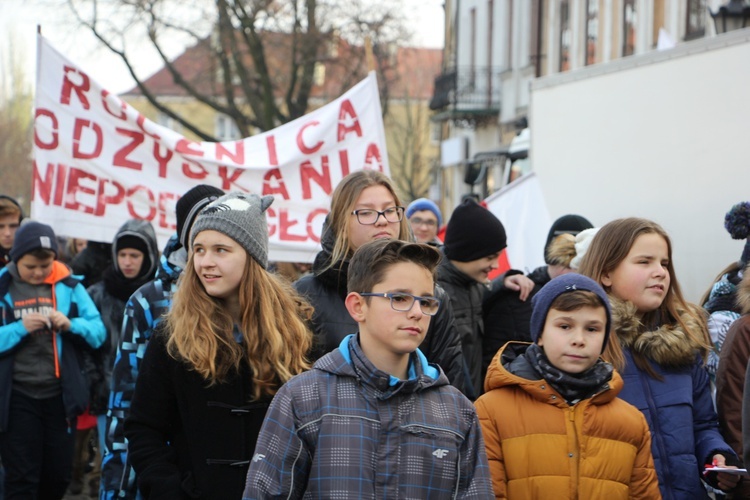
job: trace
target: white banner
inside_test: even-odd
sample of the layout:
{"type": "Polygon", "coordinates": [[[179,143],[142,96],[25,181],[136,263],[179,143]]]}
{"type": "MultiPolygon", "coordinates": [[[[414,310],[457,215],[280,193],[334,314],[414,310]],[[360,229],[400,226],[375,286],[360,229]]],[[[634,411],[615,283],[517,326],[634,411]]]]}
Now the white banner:
{"type": "Polygon", "coordinates": [[[485,201],[489,210],[501,221],[506,231],[508,259],[511,267],[522,271],[527,274],[537,267],[544,265],[544,248],[551,221],[536,173],[532,172],[521,177],[490,196],[485,201]]]}
{"type": "Polygon", "coordinates": [[[337,183],[349,172],[366,168],[379,170],[389,175],[385,136],[376,79],[374,73],[333,102],[302,117],[265,133],[235,141],[217,143],[192,141],[147,119],[132,107],[104,89],[57,51],[40,35],[38,39],[36,104],[34,134],[34,160],[31,214],[34,219],[51,225],[58,234],[98,241],[111,241],[119,227],[130,218],[151,220],[162,246],[175,230],[174,205],[181,195],[196,184],[209,184],[226,191],[239,191],[273,195],[276,199],[268,211],[269,235],[269,260],[311,262],[319,247],[322,224],[330,206],[330,196],[337,183]]]}

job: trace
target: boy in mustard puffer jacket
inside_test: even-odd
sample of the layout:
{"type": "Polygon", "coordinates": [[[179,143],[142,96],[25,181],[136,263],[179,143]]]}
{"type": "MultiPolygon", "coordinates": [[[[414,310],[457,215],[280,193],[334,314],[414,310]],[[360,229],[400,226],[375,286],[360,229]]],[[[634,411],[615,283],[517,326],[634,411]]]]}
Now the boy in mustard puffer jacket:
{"type": "Polygon", "coordinates": [[[497,354],[490,365],[485,382],[485,394],[475,402],[482,429],[496,498],[560,498],[661,499],[652,457],[649,428],[640,411],[616,397],[622,388],[622,379],[610,364],[599,359],[609,338],[611,323],[610,307],[606,294],[596,282],[581,275],[571,273],[557,277],[544,286],[534,297],[530,334],[535,343],[508,342],[497,354]]]}

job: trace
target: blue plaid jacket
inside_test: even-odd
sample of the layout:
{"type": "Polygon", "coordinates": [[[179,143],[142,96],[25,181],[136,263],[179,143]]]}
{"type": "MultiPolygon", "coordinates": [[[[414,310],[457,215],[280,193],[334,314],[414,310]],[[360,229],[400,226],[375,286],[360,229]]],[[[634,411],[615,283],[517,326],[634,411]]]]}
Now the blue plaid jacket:
{"type": "Polygon", "coordinates": [[[120,345],[118,347],[112,376],[106,425],[105,445],[106,449],[103,454],[100,488],[100,500],[141,498],[136,489],[135,473],[127,461],[127,441],[124,435],[123,425],[129,411],[137,377],[147,344],[163,316],[169,309],[177,281],[182,271],[182,267],[172,263],[178,252],[185,252],[181,249],[176,249],[179,243],[176,234],[171,237],[162,254],[156,279],[140,287],[130,298],[125,307],[120,345]]]}
{"type": "Polygon", "coordinates": [[[437,365],[430,365],[418,350],[411,357],[409,380],[398,380],[377,369],[365,357],[354,334],[344,339],[338,348],[320,359],[310,371],[294,377],[279,390],[268,411],[247,476],[244,499],[275,498],[318,498],[398,499],[494,498],[486,455],[477,416],[473,405],[453,386],[437,365]]]}

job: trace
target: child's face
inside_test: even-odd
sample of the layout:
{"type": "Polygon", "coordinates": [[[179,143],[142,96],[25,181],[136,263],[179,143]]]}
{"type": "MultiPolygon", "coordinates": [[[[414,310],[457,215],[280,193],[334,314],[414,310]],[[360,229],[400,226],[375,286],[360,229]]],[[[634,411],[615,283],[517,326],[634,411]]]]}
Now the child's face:
{"type": "Polygon", "coordinates": [[[610,288],[610,293],[622,300],[630,301],[636,306],[639,316],[653,311],[660,307],[670,287],[670,277],[668,269],[669,257],[667,243],[663,237],[654,233],[641,234],[636,240],[627,256],[613,271],[602,276],[601,280],[603,285],[610,288]]]}
{"type": "Polygon", "coordinates": [[[581,373],[592,367],[597,361],[602,351],[606,327],[606,312],[604,307],[595,307],[585,306],[573,311],[562,311],[551,308],[548,312],[542,333],[538,341],[539,345],[543,347],[545,354],[553,366],[568,373],[575,374],[581,373]]]}
{"type": "Polygon", "coordinates": [[[25,282],[34,285],[42,284],[51,272],[54,260],[54,256],[47,257],[42,259],[35,257],[30,254],[25,254],[17,262],[17,267],[20,278],[25,282]]]}
{"type": "MultiPolygon", "coordinates": [[[[361,308],[355,318],[359,324],[361,342],[364,348],[369,348],[368,356],[374,355],[382,359],[394,360],[399,357],[407,356],[418,348],[424,339],[430,322],[430,317],[421,311],[419,301],[415,301],[409,311],[397,311],[392,308],[390,299],[383,297],[360,297],[361,308]]],[[[422,297],[434,297],[434,283],[431,275],[427,269],[411,262],[401,262],[391,266],[386,272],[383,280],[374,286],[372,292],[376,293],[389,292],[403,292],[422,297]]]]}
{"type": "Polygon", "coordinates": [[[4,216],[0,216],[0,247],[10,249],[13,245],[15,233],[20,225],[18,215],[8,215],[4,216]]]}
{"type": "Polygon", "coordinates": [[[244,269],[248,255],[244,248],[231,238],[217,231],[211,230],[200,231],[195,238],[192,248],[194,263],[194,270],[208,295],[221,299],[232,299],[238,297],[239,288],[242,281],[244,269]]]}
{"type": "Polygon", "coordinates": [[[136,278],[140,273],[144,259],[144,254],[139,250],[132,248],[123,248],[117,252],[117,260],[118,266],[124,277],[128,279],[136,278]]]}
{"type": "Polygon", "coordinates": [[[489,274],[494,270],[498,268],[498,260],[500,253],[498,252],[482,258],[467,262],[450,261],[454,264],[454,266],[462,272],[479,283],[487,283],[489,280],[489,274]]]}
{"type": "MultiPolygon", "coordinates": [[[[361,246],[368,242],[383,238],[388,238],[395,239],[399,237],[400,227],[400,222],[388,222],[384,216],[379,216],[375,224],[363,224],[359,223],[357,216],[349,213],[349,239],[352,250],[356,250],[361,246]]],[[[361,210],[365,209],[383,211],[387,208],[396,206],[396,202],[393,196],[384,185],[374,185],[364,189],[354,205],[353,210],[361,210]]]]}

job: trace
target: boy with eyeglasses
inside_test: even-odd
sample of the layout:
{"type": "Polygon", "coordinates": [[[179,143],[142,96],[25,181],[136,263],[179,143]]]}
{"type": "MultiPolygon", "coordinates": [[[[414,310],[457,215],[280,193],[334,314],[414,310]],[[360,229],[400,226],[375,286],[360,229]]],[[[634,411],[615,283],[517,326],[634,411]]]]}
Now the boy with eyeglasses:
{"type": "Polygon", "coordinates": [[[424,338],[431,318],[439,310],[440,302],[434,295],[434,273],[440,259],[440,253],[430,246],[389,239],[382,239],[364,244],[354,253],[349,266],[346,306],[360,331],[344,338],[339,347],[316,362],[312,370],[294,377],[279,390],[267,413],[247,476],[244,499],[321,497],[330,498],[492,498],[492,492],[486,456],[476,413],[471,404],[449,381],[438,365],[429,364],[418,348],[424,338]]]}

